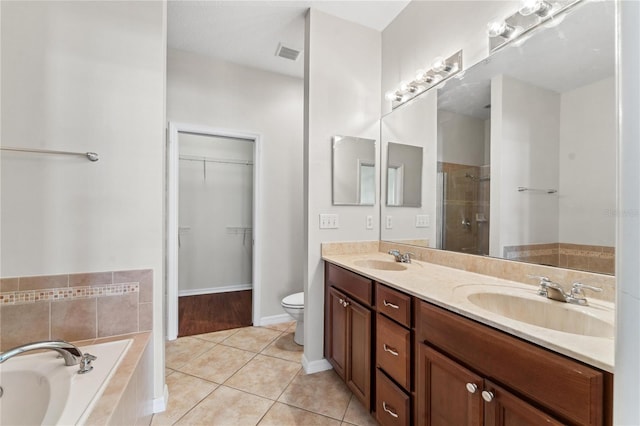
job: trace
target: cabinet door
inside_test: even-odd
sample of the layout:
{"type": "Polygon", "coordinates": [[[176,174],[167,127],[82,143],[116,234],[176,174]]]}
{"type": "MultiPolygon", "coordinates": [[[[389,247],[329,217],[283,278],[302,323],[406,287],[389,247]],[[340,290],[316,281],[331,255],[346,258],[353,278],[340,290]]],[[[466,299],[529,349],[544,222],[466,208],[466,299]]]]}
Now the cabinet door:
{"type": "Polygon", "coordinates": [[[519,398],[500,387],[485,379],[485,386],[482,396],[485,401],[485,426],[528,426],[555,425],[559,426],[563,424],[519,398]]]}
{"type": "Polygon", "coordinates": [[[347,357],[346,382],[348,386],[352,391],[360,400],[369,412],[371,405],[371,377],[372,373],[371,364],[371,358],[372,314],[370,310],[356,302],[352,300],[347,300],[347,357]]]}
{"type": "Polygon", "coordinates": [[[481,396],[483,379],[440,353],[423,344],[418,344],[417,355],[417,379],[416,384],[417,424],[423,426],[448,426],[452,425],[461,426],[467,425],[472,426],[481,425],[483,421],[483,402],[481,396]]]}
{"type": "Polygon", "coordinates": [[[324,332],[328,334],[326,353],[327,358],[334,368],[337,374],[344,380],[347,367],[347,315],[346,296],[331,286],[328,291],[327,320],[328,329],[324,332]]]}

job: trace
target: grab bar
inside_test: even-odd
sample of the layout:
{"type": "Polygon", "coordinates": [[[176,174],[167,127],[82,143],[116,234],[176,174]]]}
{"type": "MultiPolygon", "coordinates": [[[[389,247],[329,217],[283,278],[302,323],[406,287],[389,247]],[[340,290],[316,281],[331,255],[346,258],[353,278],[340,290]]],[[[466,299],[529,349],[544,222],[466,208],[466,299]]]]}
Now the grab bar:
{"type": "Polygon", "coordinates": [[[9,151],[34,153],[47,154],[66,155],[81,156],[85,157],[92,162],[95,162],[99,160],[99,155],[94,152],[80,152],[58,151],[54,150],[34,149],[25,148],[9,147],[0,147],[0,150],[9,151]]]}

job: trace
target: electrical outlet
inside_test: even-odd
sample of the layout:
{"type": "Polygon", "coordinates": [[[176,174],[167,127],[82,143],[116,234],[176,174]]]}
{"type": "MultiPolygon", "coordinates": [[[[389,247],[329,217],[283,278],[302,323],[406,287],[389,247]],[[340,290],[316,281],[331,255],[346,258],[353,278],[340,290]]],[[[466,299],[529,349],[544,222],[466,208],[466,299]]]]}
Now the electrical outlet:
{"type": "Polygon", "coordinates": [[[429,215],[416,215],[416,220],[415,224],[416,228],[425,228],[430,226],[429,215]]]}
{"type": "Polygon", "coordinates": [[[373,217],[372,215],[368,215],[367,217],[366,215],[366,229],[370,230],[373,229],[373,217]]]}
{"type": "Polygon", "coordinates": [[[320,221],[320,229],[335,229],[339,228],[339,222],[338,215],[336,214],[321,214],[319,215],[320,221]]]}
{"type": "Polygon", "coordinates": [[[386,229],[392,229],[393,227],[393,220],[392,216],[386,216],[386,229]]]}

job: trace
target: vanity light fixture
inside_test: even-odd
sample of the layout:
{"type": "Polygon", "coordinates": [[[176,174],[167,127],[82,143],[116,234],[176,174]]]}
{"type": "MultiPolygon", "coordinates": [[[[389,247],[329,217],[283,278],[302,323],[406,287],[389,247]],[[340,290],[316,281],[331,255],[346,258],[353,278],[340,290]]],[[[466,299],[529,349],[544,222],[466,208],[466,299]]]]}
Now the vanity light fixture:
{"type": "Polygon", "coordinates": [[[397,89],[389,91],[385,93],[385,99],[392,102],[392,108],[395,108],[421,94],[445,80],[455,75],[461,71],[462,67],[462,50],[461,50],[447,58],[437,57],[432,64],[430,69],[421,69],[416,72],[414,80],[402,82],[397,89]]]}
{"type": "Polygon", "coordinates": [[[553,6],[546,1],[542,0],[523,0],[521,8],[519,9],[519,13],[523,16],[528,16],[534,14],[542,18],[546,17],[548,15],[552,12],[553,6]]]}
{"type": "Polygon", "coordinates": [[[521,6],[518,11],[509,16],[503,20],[497,20],[489,22],[487,26],[487,32],[489,39],[489,48],[492,53],[531,32],[543,24],[559,18],[567,13],[574,7],[584,0],[521,0],[521,6]]]}

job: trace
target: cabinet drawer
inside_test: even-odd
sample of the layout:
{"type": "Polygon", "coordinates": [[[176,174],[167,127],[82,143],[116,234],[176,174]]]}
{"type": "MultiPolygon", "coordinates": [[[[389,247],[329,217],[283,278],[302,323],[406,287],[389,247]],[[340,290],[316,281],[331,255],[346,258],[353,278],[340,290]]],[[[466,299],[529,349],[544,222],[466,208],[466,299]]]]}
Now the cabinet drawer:
{"type": "Polygon", "coordinates": [[[376,284],[376,304],[378,312],[382,313],[408,328],[411,328],[411,297],[408,295],[380,284],[376,284]]]}
{"type": "Polygon", "coordinates": [[[416,328],[416,342],[431,344],[452,357],[469,366],[482,375],[503,383],[511,389],[558,415],[562,420],[571,424],[590,425],[603,425],[604,376],[602,372],[494,329],[425,302],[420,302],[416,328]]]}
{"type": "Polygon", "coordinates": [[[373,303],[373,282],[369,279],[327,262],[325,264],[325,285],[329,286],[333,286],[337,288],[370,307],[373,303]]]}
{"type": "Polygon", "coordinates": [[[410,331],[388,319],[382,315],[378,313],[376,328],[376,364],[403,387],[408,390],[410,389],[410,370],[411,360],[410,355],[411,351],[410,346],[411,342],[410,331]]]}
{"type": "Polygon", "coordinates": [[[380,370],[376,368],[376,420],[383,426],[410,426],[410,398],[402,389],[397,386],[380,370]]]}

